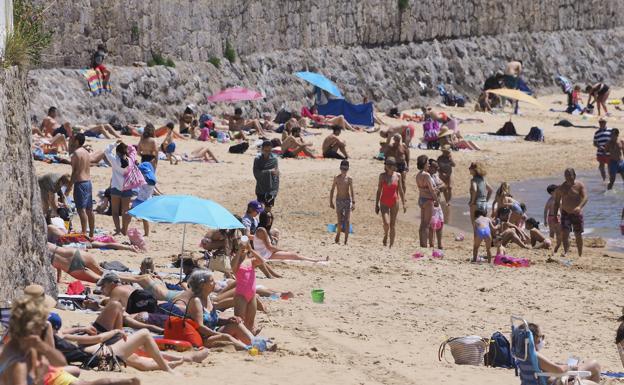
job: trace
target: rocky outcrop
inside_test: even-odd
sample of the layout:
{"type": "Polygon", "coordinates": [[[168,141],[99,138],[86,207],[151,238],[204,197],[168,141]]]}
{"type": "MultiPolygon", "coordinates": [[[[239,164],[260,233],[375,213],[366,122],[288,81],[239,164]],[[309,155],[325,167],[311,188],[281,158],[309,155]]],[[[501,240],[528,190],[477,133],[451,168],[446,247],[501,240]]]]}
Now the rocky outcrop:
{"type": "Polygon", "coordinates": [[[49,67],[77,67],[89,65],[91,52],[98,43],[105,42],[111,52],[110,62],[119,65],[128,65],[135,61],[147,61],[155,51],[177,61],[206,62],[211,56],[222,58],[227,41],[242,56],[279,51],[341,46],[378,46],[405,43],[529,32],[572,30],[607,29],[624,26],[624,2],[597,0],[437,0],[424,1],[416,0],[214,0],[57,0],[52,3],[46,0],[33,0],[46,7],[45,16],[48,29],[55,33],[52,46],[44,54],[44,64],[49,67]]]}
{"type": "Polygon", "coordinates": [[[29,104],[25,78],[16,68],[0,71],[0,181],[0,234],[0,300],[5,301],[12,300],[27,284],[36,283],[43,285],[49,294],[57,294],[50,262],[46,257],[46,247],[45,224],[41,206],[41,199],[30,150],[31,142],[30,123],[28,117],[28,108],[29,104]]]}
{"type": "Polygon", "coordinates": [[[241,103],[250,111],[274,111],[285,105],[299,109],[310,95],[311,87],[294,76],[294,72],[307,69],[324,73],[336,82],[347,98],[357,102],[366,96],[375,101],[380,111],[396,104],[404,108],[437,99],[436,86],[441,83],[469,95],[474,95],[481,87],[485,78],[503,67],[509,56],[524,58],[526,80],[535,90],[554,86],[554,76],[560,73],[580,82],[604,80],[612,84],[623,79],[624,75],[620,54],[624,49],[624,29],[613,30],[545,32],[526,34],[512,34],[409,44],[379,48],[337,47],[288,51],[286,58],[282,52],[249,55],[234,65],[223,63],[219,69],[208,63],[179,64],[175,69],[160,66],[149,68],[113,67],[114,94],[95,97],[88,96],[85,79],[76,69],[32,70],[29,78],[33,113],[40,119],[50,105],[59,106],[65,119],[81,123],[107,120],[114,115],[124,122],[157,118],[172,119],[186,103],[196,103],[205,111],[218,112],[232,105],[207,105],[206,96],[225,87],[244,86],[260,90],[266,94],[265,102],[241,103]]]}

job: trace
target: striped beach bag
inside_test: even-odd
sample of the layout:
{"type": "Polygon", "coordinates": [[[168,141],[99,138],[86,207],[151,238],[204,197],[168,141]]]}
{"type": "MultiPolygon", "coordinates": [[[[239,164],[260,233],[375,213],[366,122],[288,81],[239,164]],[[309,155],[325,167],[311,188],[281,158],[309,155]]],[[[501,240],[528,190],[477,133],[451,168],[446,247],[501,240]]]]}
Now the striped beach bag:
{"type": "Polygon", "coordinates": [[[457,337],[449,338],[440,345],[438,353],[438,357],[441,362],[444,356],[447,345],[456,364],[461,365],[470,365],[479,366],[484,365],[484,357],[489,341],[488,339],[477,336],[467,336],[463,337],[457,337]]]}

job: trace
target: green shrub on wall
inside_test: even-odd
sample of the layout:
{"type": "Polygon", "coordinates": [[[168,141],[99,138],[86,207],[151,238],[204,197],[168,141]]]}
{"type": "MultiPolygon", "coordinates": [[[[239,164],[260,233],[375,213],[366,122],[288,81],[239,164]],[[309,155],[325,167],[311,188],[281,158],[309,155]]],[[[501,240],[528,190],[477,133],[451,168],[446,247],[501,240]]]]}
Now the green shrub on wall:
{"type": "Polygon", "coordinates": [[[13,31],[7,36],[4,55],[2,59],[2,66],[7,67],[16,65],[22,67],[37,66],[41,61],[41,57],[42,51],[52,42],[52,34],[43,30],[43,19],[42,8],[34,6],[28,1],[22,0],[13,0],[13,31]]]}
{"type": "Polygon", "coordinates": [[[226,41],[226,45],[224,53],[224,57],[231,63],[234,63],[236,59],[236,52],[234,48],[230,45],[229,41],[226,41]]]}
{"type": "Polygon", "coordinates": [[[409,5],[409,0],[398,0],[398,7],[400,12],[402,12],[406,10],[409,5]]]}

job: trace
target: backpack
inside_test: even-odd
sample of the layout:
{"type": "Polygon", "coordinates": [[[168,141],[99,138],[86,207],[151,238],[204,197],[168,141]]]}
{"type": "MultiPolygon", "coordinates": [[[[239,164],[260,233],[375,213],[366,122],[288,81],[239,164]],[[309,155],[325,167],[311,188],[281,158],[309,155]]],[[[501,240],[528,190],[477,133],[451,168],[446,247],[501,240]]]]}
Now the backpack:
{"type": "Polygon", "coordinates": [[[525,136],[525,141],[529,141],[542,142],[544,141],[544,137],[543,130],[540,128],[535,126],[530,129],[529,133],[525,136]]]}
{"type": "Polygon", "coordinates": [[[498,367],[510,369],[515,367],[514,361],[512,358],[510,344],[509,342],[503,334],[499,332],[495,332],[491,337],[489,343],[489,348],[487,353],[485,356],[485,366],[498,367]]]}
{"type": "Polygon", "coordinates": [[[274,122],[278,124],[283,124],[285,123],[292,118],[292,113],[289,111],[285,109],[281,109],[276,115],[274,122]]]}
{"type": "Polygon", "coordinates": [[[496,135],[503,136],[516,136],[517,134],[514,124],[510,121],[507,122],[506,121],[502,128],[499,129],[496,133],[496,135]]]}
{"type": "Polygon", "coordinates": [[[248,149],[249,147],[249,143],[245,142],[243,142],[229,147],[229,153],[241,154],[245,153],[248,149]]]}

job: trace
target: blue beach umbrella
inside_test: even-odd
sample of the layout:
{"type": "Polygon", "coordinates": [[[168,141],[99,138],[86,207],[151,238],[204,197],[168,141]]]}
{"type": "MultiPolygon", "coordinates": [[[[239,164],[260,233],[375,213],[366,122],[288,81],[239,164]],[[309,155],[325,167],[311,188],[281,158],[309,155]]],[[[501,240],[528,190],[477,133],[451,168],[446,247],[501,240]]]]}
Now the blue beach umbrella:
{"type": "Polygon", "coordinates": [[[310,72],[298,72],[294,74],[300,78],[310,83],[315,86],[328,92],[334,96],[342,99],[343,97],[340,91],[336,85],[330,80],[321,74],[310,72]]]}
{"type": "MultiPolygon", "coordinates": [[[[240,229],[244,228],[241,222],[224,207],[213,201],[192,196],[186,195],[162,195],[150,199],[137,206],[128,212],[129,215],[151,222],[165,223],[184,224],[184,229],[182,241],[182,254],[184,249],[186,229],[186,224],[198,224],[217,229],[240,229]]],[[[180,277],[182,276],[182,268],[180,277]]]]}

